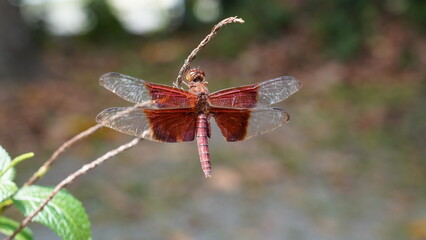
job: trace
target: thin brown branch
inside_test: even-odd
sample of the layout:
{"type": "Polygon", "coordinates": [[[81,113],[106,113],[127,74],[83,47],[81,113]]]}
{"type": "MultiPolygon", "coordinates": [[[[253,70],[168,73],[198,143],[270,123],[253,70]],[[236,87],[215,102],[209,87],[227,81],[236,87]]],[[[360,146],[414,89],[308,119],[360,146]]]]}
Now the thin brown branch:
{"type": "MultiPolygon", "coordinates": [[[[61,154],[77,142],[83,139],[92,134],[104,126],[101,124],[96,124],[90,128],[78,134],[60,146],[44,164],[32,175],[33,176],[26,181],[23,186],[28,186],[32,184],[39,179],[49,170],[51,166],[56,160],[59,156],[61,154]]],[[[121,112],[116,115],[107,121],[111,121],[129,112],[134,110],[134,108],[144,107],[146,105],[152,104],[149,102],[138,104],[121,112]]]]}
{"type": "Polygon", "coordinates": [[[97,124],[78,134],[60,146],[44,164],[25,182],[24,185],[25,186],[31,185],[39,179],[48,171],[51,166],[61,154],[77,142],[81,140],[90,135],[102,127],[102,125],[98,124],[97,124]]]}
{"type": "Polygon", "coordinates": [[[175,86],[178,87],[180,86],[183,80],[184,75],[187,71],[189,68],[190,63],[194,60],[199,51],[204,48],[209,41],[215,36],[222,27],[228,24],[233,23],[244,23],[244,19],[236,17],[229,17],[223,20],[214,26],[211,31],[200,43],[190,54],[184,62],[183,66],[180,70],[176,80],[174,83],[175,86]]]}
{"type": "Polygon", "coordinates": [[[91,162],[81,167],[81,168],[70,175],[58,184],[53,190],[47,199],[45,199],[35,211],[30,215],[23,220],[19,227],[15,230],[13,234],[4,240],[12,240],[22,229],[26,227],[39,212],[43,210],[43,209],[54,197],[61,189],[65,187],[71,183],[76,179],[81,176],[85,174],[90,170],[101,164],[108,159],[136,145],[143,138],[136,138],[126,144],[124,144],[117,148],[108,152],[102,156],[91,162]]]}

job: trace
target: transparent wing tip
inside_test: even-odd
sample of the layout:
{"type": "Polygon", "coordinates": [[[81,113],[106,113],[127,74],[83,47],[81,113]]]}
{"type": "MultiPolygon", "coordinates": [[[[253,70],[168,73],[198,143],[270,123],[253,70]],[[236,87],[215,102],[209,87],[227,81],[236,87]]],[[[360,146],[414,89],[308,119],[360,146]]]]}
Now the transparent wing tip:
{"type": "Polygon", "coordinates": [[[105,109],[96,116],[96,122],[102,125],[103,125],[103,123],[112,115],[108,114],[110,111],[110,109],[105,109]]]}
{"type": "Polygon", "coordinates": [[[278,126],[280,126],[290,121],[290,116],[288,112],[287,112],[283,109],[275,107],[272,108],[272,109],[281,113],[281,124],[278,126]]]}
{"type": "Polygon", "coordinates": [[[113,72],[111,72],[109,73],[103,74],[99,79],[100,84],[103,85],[104,85],[104,83],[112,78],[116,78],[120,76],[121,76],[121,74],[113,72]]]}
{"type": "Polygon", "coordinates": [[[114,108],[110,108],[106,109],[99,113],[96,117],[96,122],[104,126],[106,126],[112,121],[116,118],[126,116],[126,114],[133,110],[133,108],[121,107],[116,107],[114,108]]]}
{"type": "Polygon", "coordinates": [[[298,79],[292,76],[284,76],[282,77],[281,78],[281,79],[287,81],[289,86],[291,86],[294,91],[292,92],[295,92],[299,90],[303,85],[298,79]]]}

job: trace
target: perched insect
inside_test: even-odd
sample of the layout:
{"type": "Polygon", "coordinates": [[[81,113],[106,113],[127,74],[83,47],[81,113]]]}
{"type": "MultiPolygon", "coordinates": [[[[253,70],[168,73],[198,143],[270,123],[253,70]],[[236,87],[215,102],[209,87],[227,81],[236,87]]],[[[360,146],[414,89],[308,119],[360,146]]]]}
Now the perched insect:
{"type": "Polygon", "coordinates": [[[303,84],[292,76],[284,76],[255,84],[225,89],[210,94],[206,86],[205,73],[198,69],[190,69],[186,75],[188,92],[179,88],[153,83],[116,73],[107,73],[100,78],[100,84],[117,95],[128,101],[139,104],[134,107],[119,107],[107,109],[98,114],[96,121],[102,125],[130,135],[141,137],[148,140],[163,142],[177,142],[192,141],[196,137],[201,166],[206,178],[211,176],[211,169],[208,145],[208,139],[211,135],[210,117],[213,116],[224,137],[230,142],[245,140],[257,135],[268,132],[289,121],[289,114],[282,109],[268,106],[283,100],[300,89],[303,84]]]}

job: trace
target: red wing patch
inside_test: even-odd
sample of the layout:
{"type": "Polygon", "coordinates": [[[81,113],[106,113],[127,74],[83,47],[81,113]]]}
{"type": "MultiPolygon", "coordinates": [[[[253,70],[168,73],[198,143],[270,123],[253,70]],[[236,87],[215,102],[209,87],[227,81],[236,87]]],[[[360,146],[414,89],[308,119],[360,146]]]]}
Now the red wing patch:
{"type": "Polygon", "coordinates": [[[217,124],[226,140],[231,142],[244,140],[246,138],[248,122],[250,115],[251,110],[245,109],[218,108],[212,108],[210,111],[214,118],[216,123],[217,124]]]}
{"type": "Polygon", "coordinates": [[[209,101],[212,106],[219,107],[247,108],[252,108],[256,106],[257,102],[258,88],[258,83],[253,85],[245,86],[226,89],[213,93],[209,95],[209,101]]]}
{"type": "Polygon", "coordinates": [[[198,99],[196,95],[184,90],[177,88],[164,85],[157,84],[146,82],[145,84],[150,93],[152,99],[156,107],[161,108],[186,108],[195,107],[198,99]]]}
{"type": "Polygon", "coordinates": [[[143,109],[144,112],[151,126],[152,136],[154,140],[165,142],[176,142],[193,141],[195,136],[196,120],[197,115],[193,108],[187,108],[185,109],[143,109]]]}

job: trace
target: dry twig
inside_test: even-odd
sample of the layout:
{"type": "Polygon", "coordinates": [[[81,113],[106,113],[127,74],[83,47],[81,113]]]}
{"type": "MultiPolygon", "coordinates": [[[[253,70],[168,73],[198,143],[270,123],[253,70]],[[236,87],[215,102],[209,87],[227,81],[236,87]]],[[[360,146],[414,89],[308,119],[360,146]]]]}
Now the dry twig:
{"type": "MultiPolygon", "coordinates": [[[[29,178],[25,184],[24,182],[24,186],[28,186],[33,184],[36,181],[42,177],[59,156],[61,154],[74,144],[79,141],[92,134],[96,131],[103,127],[103,125],[99,124],[97,124],[78,134],[60,146],[52,155],[33,175],[30,179],[29,178]]],[[[133,107],[119,113],[110,119],[108,120],[111,121],[129,112],[134,110],[134,108],[143,107],[150,104],[148,101],[147,103],[143,103],[137,104],[133,107]]]]}
{"type": "Polygon", "coordinates": [[[136,138],[126,144],[124,144],[117,148],[108,152],[102,156],[91,162],[81,167],[81,168],[70,175],[58,184],[51,193],[48,198],[44,200],[42,204],[30,215],[23,220],[19,227],[15,230],[13,234],[5,240],[11,240],[42,210],[47,205],[49,201],[53,199],[56,194],[63,188],[70,184],[77,178],[85,174],[90,170],[101,164],[108,159],[136,145],[143,138],[136,138]]]}
{"type": "Polygon", "coordinates": [[[90,135],[102,127],[102,125],[98,124],[97,124],[80,133],[69,140],[67,141],[59,147],[45,163],[24,183],[24,186],[28,186],[31,185],[39,179],[48,171],[50,167],[56,160],[59,156],[61,154],[74,144],[77,142],[90,135]]]}
{"type": "Polygon", "coordinates": [[[173,86],[179,87],[183,80],[183,77],[185,73],[186,73],[190,66],[189,65],[195,58],[199,51],[204,48],[209,41],[218,33],[219,29],[220,29],[224,26],[231,23],[244,23],[244,19],[236,17],[229,17],[223,20],[214,26],[211,31],[200,43],[190,54],[185,60],[183,65],[180,70],[178,76],[176,80],[173,84],[175,85],[173,86]]]}

